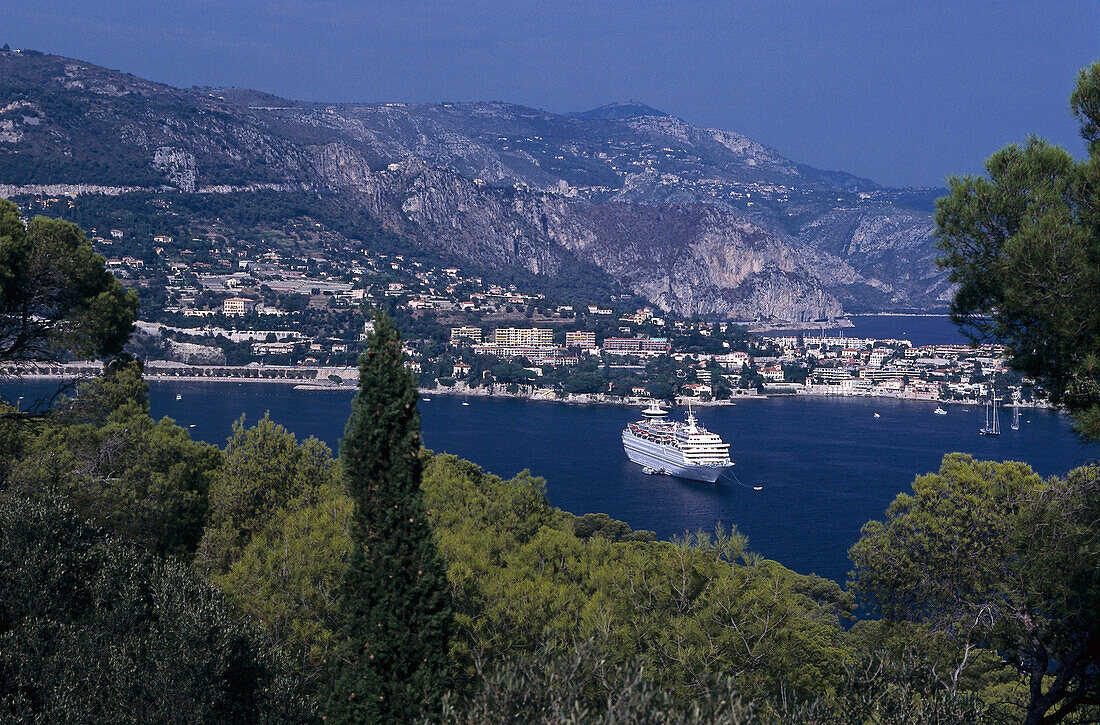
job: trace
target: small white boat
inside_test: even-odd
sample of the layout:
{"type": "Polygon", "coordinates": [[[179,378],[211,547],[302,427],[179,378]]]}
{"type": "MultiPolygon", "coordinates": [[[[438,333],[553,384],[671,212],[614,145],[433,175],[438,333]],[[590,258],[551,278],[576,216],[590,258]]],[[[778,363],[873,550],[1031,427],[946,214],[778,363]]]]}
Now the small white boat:
{"type": "Polygon", "coordinates": [[[947,414],[947,410],[946,410],[941,407],[937,407],[933,412],[937,415],[945,415],[947,414]]]}
{"type": "Polygon", "coordinates": [[[881,417],[879,413],[875,412],[873,417],[876,418],[876,419],[881,417]]]}
{"type": "Polygon", "coordinates": [[[428,397],[422,397],[421,401],[422,400],[424,402],[430,402],[432,398],[428,397]]]}
{"type": "Polygon", "coordinates": [[[188,426],[190,430],[196,427],[196,424],[191,424],[188,426]]]}
{"type": "Polygon", "coordinates": [[[176,399],[178,401],[182,399],[182,395],[180,394],[178,394],[175,397],[175,401],[176,399]]]}
{"type": "Polygon", "coordinates": [[[464,406],[468,406],[471,404],[467,401],[463,401],[461,405],[464,406]]]}

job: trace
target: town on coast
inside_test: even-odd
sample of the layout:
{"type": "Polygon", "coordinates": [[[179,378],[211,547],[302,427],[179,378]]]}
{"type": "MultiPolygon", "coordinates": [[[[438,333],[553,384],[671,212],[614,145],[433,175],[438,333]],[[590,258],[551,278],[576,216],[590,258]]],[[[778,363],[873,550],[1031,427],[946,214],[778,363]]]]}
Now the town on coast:
{"type": "MultiPolygon", "coordinates": [[[[704,405],[728,405],[741,400],[793,395],[874,397],[974,404],[994,394],[1018,406],[1047,406],[1046,397],[1034,381],[1009,369],[1003,345],[913,345],[909,340],[794,334],[745,337],[737,350],[710,352],[676,350],[669,337],[641,335],[597,337],[594,331],[567,331],[556,340],[554,328],[502,327],[486,331],[476,326],[451,327],[449,342],[431,357],[414,342],[404,346],[407,367],[419,376],[421,393],[485,397],[493,396],[582,404],[638,404],[653,398],[704,405]]],[[[352,390],[357,382],[358,369],[350,366],[272,365],[256,362],[236,366],[151,360],[144,364],[148,380],[291,384],[297,389],[320,391],[352,390]]],[[[22,377],[76,378],[95,375],[101,368],[96,362],[70,362],[19,368],[22,377]]],[[[727,323],[673,323],[668,326],[682,334],[689,325],[694,336],[722,338],[733,326],[727,323]]],[[[653,311],[645,307],[629,317],[633,323],[654,321],[653,311]]]]}

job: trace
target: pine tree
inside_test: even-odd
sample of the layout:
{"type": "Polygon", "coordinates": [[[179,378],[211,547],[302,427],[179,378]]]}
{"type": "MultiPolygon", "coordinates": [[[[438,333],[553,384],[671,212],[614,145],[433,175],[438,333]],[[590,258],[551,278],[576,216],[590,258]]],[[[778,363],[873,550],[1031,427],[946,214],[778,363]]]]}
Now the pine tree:
{"type": "Polygon", "coordinates": [[[348,646],[336,669],[326,700],[327,721],[343,723],[407,723],[437,710],[450,683],[448,645],[453,626],[452,604],[443,563],[435,544],[422,500],[419,425],[416,382],[412,373],[404,368],[399,334],[388,316],[378,312],[367,352],[360,357],[360,383],[340,451],[341,466],[355,507],[351,531],[353,541],[341,595],[341,614],[348,646]]]}

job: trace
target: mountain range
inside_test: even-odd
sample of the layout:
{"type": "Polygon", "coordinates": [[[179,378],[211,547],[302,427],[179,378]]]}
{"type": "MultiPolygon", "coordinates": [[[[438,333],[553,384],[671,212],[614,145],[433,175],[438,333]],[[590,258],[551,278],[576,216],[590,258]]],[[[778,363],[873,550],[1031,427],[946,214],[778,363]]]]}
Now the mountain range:
{"type": "Polygon", "coordinates": [[[639,103],[618,103],[581,113],[558,114],[507,103],[337,104],[292,101],[249,89],[175,88],[76,60],[29,51],[0,52],[0,194],[47,193],[61,188],[106,193],[169,188],[188,194],[266,189],[315,192],[361,209],[388,230],[447,259],[465,261],[485,269],[524,270],[537,276],[553,276],[567,265],[590,265],[664,310],[687,316],[743,320],[806,321],[855,312],[940,309],[950,301],[950,283],[936,267],[931,205],[942,189],[886,188],[854,175],[802,165],[736,132],[699,127],[639,103]]]}

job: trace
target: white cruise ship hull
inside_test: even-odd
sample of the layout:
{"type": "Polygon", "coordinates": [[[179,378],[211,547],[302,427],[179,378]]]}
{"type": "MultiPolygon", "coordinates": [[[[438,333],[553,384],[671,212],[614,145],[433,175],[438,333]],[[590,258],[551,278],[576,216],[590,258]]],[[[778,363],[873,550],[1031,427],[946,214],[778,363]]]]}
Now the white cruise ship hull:
{"type": "Polygon", "coordinates": [[[624,448],[629,460],[644,467],[681,478],[714,483],[728,466],[708,465],[689,465],[684,462],[683,454],[678,450],[670,446],[662,445],[634,436],[628,431],[624,431],[622,437],[624,448]]]}

